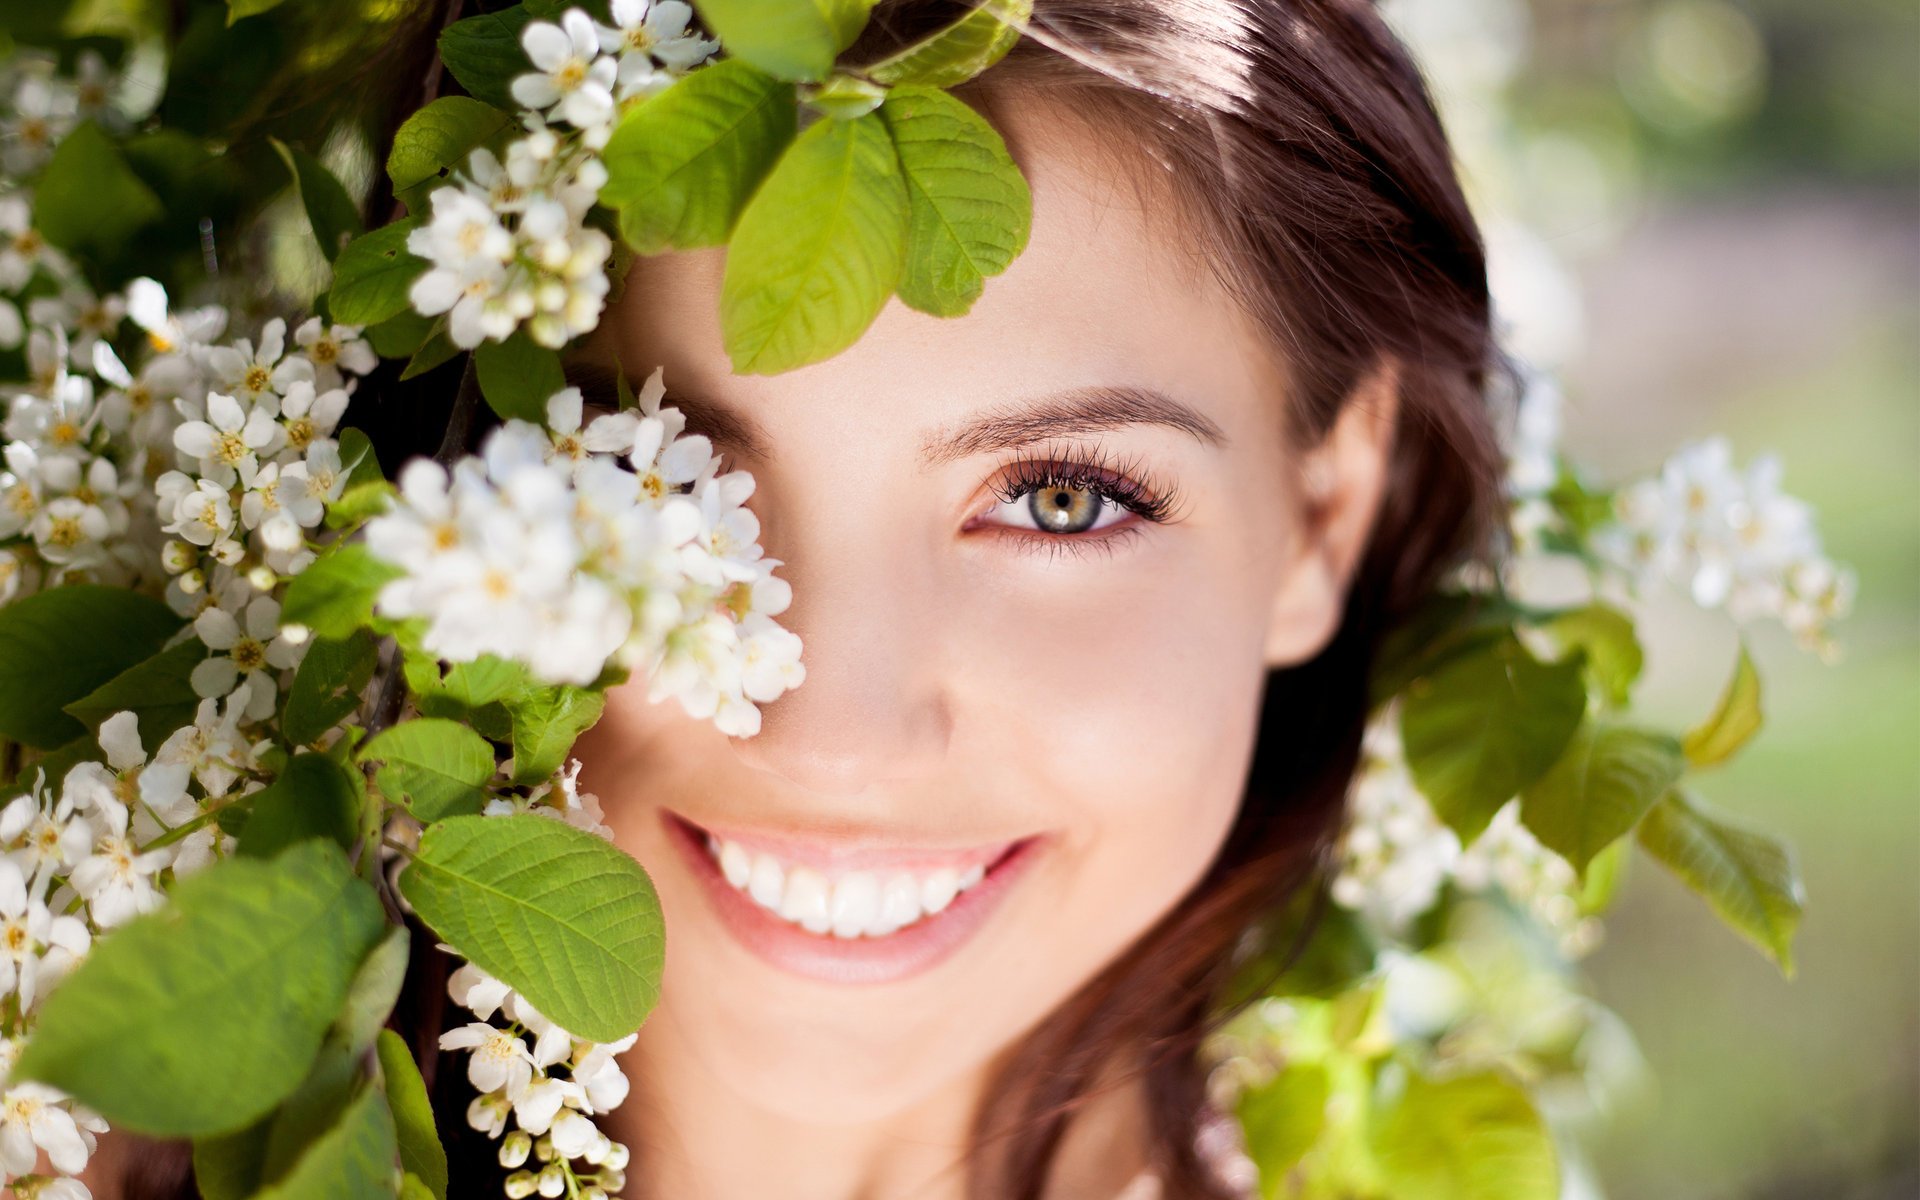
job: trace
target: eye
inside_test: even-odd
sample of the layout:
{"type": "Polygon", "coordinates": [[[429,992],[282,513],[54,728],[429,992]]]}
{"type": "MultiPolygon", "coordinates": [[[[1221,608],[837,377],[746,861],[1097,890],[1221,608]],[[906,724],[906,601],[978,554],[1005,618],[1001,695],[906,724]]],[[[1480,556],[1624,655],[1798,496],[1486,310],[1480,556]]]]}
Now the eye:
{"type": "MultiPolygon", "coordinates": [[[[1167,490],[1141,483],[1138,469],[1118,470],[1097,456],[1059,459],[1026,459],[1010,465],[994,490],[1001,503],[984,515],[985,521],[1057,545],[1080,541],[1105,540],[1112,536],[1101,532],[1124,524],[1130,514],[1150,522],[1168,521],[1173,504],[1167,490]]],[[[1137,524],[1122,532],[1138,532],[1137,524]]]]}
{"type": "Polygon", "coordinates": [[[1005,500],[989,515],[1000,523],[1017,525],[1025,520],[1040,531],[1062,535],[1078,534],[1108,527],[1125,518],[1128,511],[1113,495],[1096,486],[1083,486],[1065,483],[1023,488],[1012,500],[1005,500]]]}

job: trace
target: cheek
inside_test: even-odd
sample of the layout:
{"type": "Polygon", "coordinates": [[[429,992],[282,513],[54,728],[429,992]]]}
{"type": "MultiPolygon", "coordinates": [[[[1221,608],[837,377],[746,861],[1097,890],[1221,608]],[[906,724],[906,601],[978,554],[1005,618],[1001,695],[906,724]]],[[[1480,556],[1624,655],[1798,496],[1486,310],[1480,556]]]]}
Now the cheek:
{"type": "Polygon", "coordinates": [[[1134,550],[1080,562],[1062,560],[1004,573],[996,587],[970,592],[990,596],[965,639],[979,690],[966,707],[992,724],[981,736],[1008,768],[1012,786],[1040,791],[1039,821],[1062,830],[1057,879],[1061,942],[1112,951],[1171,906],[1209,863],[1237,810],[1251,750],[1265,670],[1261,657],[1275,557],[1268,532],[1228,538],[1172,526],[1147,532],[1134,550]]]}

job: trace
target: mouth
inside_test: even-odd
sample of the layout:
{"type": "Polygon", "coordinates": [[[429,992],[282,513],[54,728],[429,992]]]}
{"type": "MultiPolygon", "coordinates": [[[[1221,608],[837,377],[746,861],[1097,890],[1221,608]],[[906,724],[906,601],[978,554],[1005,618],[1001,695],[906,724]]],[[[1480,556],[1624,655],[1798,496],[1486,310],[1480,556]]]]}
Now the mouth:
{"type": "Polygon", "coordinates": [[[659,810],[669,835],[726,926],[746,948],[776,967],[809,977],[837,983],[876,983],[902,979],[932,968],[978,932],[1034,858],[1043,840],[1041,834],[963,849],[909,849],[847,846],[774,837],[745,831],[708,829],[670,810],[659,810]]]}

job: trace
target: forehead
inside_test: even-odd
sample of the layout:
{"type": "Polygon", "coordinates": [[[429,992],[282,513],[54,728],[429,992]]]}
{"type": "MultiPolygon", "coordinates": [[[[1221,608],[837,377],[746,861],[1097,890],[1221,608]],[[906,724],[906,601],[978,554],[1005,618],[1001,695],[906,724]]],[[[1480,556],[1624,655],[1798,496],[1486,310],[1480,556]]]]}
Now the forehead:
{"type": "Polygon", "coordinates": [[[1088,385],[1129,385],[1156,388],[1207,410],[1230,431],[1245,421],[1276,429],[1281,374],[1269,343],[1207,270],[1205,243],[1149,157],[1045,102],[1021,97],[996,104],[994,118],[1033,190],[1033,225],[1028,247],[1001,276],[990,278],[968,315],[946,319],[915,312],[894,297],[851,348],[822,362],[773,376],[734,376],[723,348],[717,313],[725,250],[718,248],[641,258],[592,342],[600,355],[616,353],[631,378],[663,365],[668,386],[749,406],[771,430],[797,417],[874,435],[897,422],[912,433],[957,421],[984,405],[1088,385]]]}

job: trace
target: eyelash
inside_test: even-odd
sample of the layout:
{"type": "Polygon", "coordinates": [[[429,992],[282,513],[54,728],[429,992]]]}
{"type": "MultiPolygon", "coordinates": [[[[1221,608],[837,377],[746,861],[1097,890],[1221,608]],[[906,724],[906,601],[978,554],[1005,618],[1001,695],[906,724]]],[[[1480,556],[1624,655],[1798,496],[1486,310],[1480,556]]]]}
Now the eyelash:
{"type": "MultiPolygon", "coordinates": [[[[1158,484],[1137,460],[1114,460],[1105,450],[1064,447],[1045,456],[1021,459],[1007,465],[992,491],[1001,504],[1011,503],[1037,491],[1052,488],[1092,491],[1105,503],[1114,503],[1148,522],[1163,524],[1176,520],[1178,494],[1170,485],[1158,484]]],[[[1031,550],[1044,550],[1053,556],[1063,551],[1083,555],[1096,551],[1111,554],[1121,541],[1144,532],[1139,522],[1117,526],[1107,531],[1063,534],[999,525],[1001,532],[1013,536],[1031,550]]]]}

